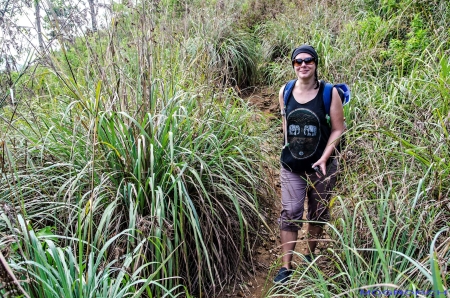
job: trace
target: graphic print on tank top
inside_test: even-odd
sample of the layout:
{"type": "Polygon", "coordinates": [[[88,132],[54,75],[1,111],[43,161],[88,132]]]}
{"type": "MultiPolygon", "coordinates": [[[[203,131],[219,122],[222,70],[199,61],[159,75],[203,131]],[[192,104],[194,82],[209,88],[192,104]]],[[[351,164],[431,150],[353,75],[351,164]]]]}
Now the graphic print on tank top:
{"type": "Polygon", "coordinates": [[[287,130],[287,141],[289,144],[288,148],[294,158],[299,159],[305,159],[311,157],[316,151],[318,147],[321,133],[320,126],[320,122],[318,116],[310,110],[308,109],[299,108],[294,110],[288,115],[287,120],[288,127],[287,130]]]}

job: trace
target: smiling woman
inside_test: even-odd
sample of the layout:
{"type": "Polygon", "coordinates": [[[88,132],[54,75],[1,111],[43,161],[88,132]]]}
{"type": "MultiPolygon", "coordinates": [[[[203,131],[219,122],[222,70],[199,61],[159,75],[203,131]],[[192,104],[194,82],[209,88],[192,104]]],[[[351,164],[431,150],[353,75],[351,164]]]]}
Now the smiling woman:
{"type": "MultiPolygon", "coordinates": [[[[324,106],[324,82],[318,81],[317,68],[319,58],[315,49],[309,45],[303,45],[293,50],[291,57],[292,65],[296,74],[297,78],[288,102],[284,102],[285,85],[280,89],[279,98],[283,116],[283,127],[285,145],[281,153],[281,192],[282,208],[279,222],[281,231],[282,259],[282,266],[274,281],[283,283],[289,280],[292,273],[291,266],[292,255],[297,239],[298,231],[302,226],[305,198],[308,197],[308,209],[307,220],[316,222],[308,224],[308,233],[311,238],[321,237],[323,224],[329,220],[328,202],[331,196],[331,191],[336,181],[337,161],[333,153],[338,139],[344,131],[342,106],[338,91],[333,87],[330,113],[332,126],[328,126],[327,113],[324,106]]],[[[310,240],[308,244],[308,249],[306,259],[311,260],[318,241],[310,240]]]]}

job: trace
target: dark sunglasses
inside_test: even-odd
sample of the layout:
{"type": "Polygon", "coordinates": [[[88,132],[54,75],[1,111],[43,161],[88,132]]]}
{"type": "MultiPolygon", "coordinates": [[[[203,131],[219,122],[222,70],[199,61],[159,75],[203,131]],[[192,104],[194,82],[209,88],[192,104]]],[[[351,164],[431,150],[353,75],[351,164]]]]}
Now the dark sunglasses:
{"type": "Polygon", "coordinates": [[[315,59],[314,57],[309,57],[304,59],[297,58],[299,59],[295,59],[292,61],[293,65],[298,65],[300,66],[304,61],[306,65],[310,65],[310,64],[314,63],[315,59]]]}

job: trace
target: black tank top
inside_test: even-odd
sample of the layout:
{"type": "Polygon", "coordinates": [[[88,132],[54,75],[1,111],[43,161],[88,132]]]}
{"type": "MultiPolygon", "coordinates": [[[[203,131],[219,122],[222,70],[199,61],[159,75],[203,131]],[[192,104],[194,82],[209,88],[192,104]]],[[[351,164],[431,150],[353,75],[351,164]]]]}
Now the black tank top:
{"type": "Polygon", "coordinates": [[[298,103],[291,93],[286,109],[287,132],[287,141],[288,145],[283,148],[281,155],[281,162],[283,167],[292,172],[300,173],[312,171],[311,165],[320,159],[326,146],[331,133],[331,129],[327,122],[326,114],[323,99],[324,82],[321,82],[318,93],[315,98],[304,104],[298,103]]]}

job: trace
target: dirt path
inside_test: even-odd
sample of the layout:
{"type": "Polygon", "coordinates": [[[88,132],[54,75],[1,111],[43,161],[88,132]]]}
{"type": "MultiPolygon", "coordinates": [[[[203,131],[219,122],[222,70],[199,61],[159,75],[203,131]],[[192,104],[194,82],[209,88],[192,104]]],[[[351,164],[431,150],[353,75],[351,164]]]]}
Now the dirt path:
{"type": "MultiPolygon", "coordinates": [[[[277,223],[277,219],[281,210],[279,172],[278,170],[269,176],[267,181],[272,181],[277,194],[273,206],[268,206],[267,223],[270,227],[271,231],[264,231],[263,237],[264,241],[261,246],[257,248],[254,263],[255,270],[254,275],[249,277],[244,281],[227,290],[220,298],[237,297],[259,298],[266,297],[266,293],[273,285],[272,280],[274,275],[278,269],[277,264],[281,253],[280,246],[279,231],[277,223]]],[[[256,89],[253,93],[245,98],[253,105],[268,115],[270,119],[277,119],[279,108],[277,93],[269,89],[256,89]]],[[[296,251],[302,252],[306,249],[305,242],[302,241],[305,235],[305,226],[299,233],[299,242],[296,247],[296,251]]],[[[282,137],[280,128],[280,141],[282,137]]]]}

